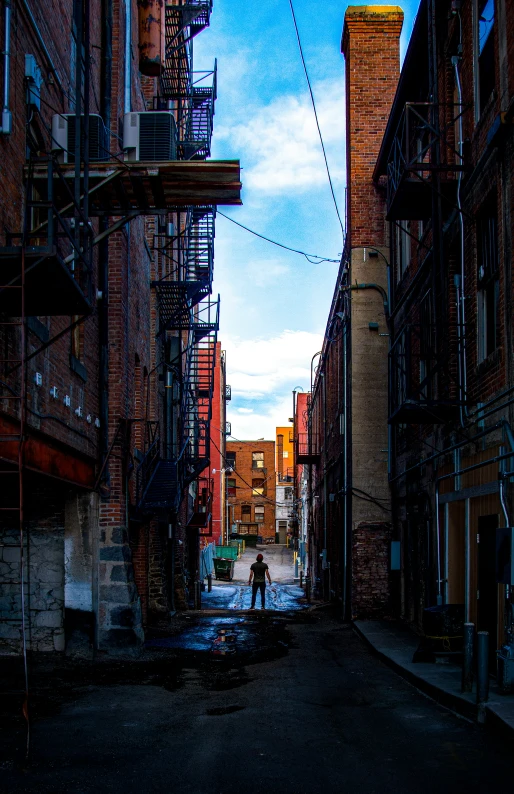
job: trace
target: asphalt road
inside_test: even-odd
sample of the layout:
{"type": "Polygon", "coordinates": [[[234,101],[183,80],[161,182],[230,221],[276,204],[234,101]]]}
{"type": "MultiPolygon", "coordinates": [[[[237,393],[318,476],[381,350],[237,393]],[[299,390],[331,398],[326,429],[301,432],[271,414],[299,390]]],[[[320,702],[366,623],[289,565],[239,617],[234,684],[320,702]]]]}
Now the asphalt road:
{"type": "Polygon", "coordinates": [[[349,627],[340,623],[320,611],[310,616],[300,613],[293,622],[255,613],[245,629],[267,631],[283,655],[270,654],[269,660],[252,663],[198,655],[169,673],[156,673],[150,662],[136,678],[129,663],[120,666],[114,674],[89,679],[71,671],[72,682],[52,670],[40,684],[48,694],[39,698],[39,716],[33,723],[31,761],[27,769],[19,772],[11,756],[0,764],[1,791],[63,794],[89,792],[171,792],[179,794],[256,794],[264,791],[276,794],[407,794],[486,793],[512,790],[514,749],[430,701],[375,658],[349,627]]]}

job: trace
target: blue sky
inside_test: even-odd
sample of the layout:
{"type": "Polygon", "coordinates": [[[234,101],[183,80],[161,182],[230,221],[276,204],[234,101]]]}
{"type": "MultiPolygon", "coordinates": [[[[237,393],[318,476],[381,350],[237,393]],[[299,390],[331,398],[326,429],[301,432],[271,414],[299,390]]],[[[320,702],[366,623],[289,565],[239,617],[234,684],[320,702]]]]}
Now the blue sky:
{"type": "MultiPolygon", "coordinates": [[[[194,65],[196,70],[211,69],[216,56],[218,60],[218,91],[212,158],[241,160],[244,207],[219,209],[245,226],[286,245],[337,260],[342,250],[342,233],[333,204],[292,21],[289,0],[215,0],[210,28],[195,39],[194,65]]],[[[221,294],[221,325],[219,337],[227,354],[228,383],[233,387],[228,417],[234,438],[274,438],[276,426],[286,423],[291,414],[292,390],[296,387],[309,388],[311,358],[321,347],[338,267],[335,263],[310,264],[304,257],[280,249],[255,237],[218,215],[216,229],[214,292],[221,294]]],[[[344,60],[339,50],[346,3],[295,0],[294,7],[340,212],[344,213],[345,195],[344,60]]],[[[413,24],[419,0],[402,3],[405,15],[402,43],[403,56],[413,24]]]]}

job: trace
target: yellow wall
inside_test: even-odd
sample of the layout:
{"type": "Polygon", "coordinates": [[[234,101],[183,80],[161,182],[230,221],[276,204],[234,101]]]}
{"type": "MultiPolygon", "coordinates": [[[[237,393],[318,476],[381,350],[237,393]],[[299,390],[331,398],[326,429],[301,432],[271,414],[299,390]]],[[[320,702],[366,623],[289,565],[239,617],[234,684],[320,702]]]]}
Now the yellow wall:
{"type": "Polygon", "coordinates": [[[279,436],[283,436],[282,459],[282,471],[284,476],[289,475],[292,477],[294,474],[294,454],[293,433],[293,427],[292,424],[276,428],[276,443],[275,447],[276,453],[276,464],[277,480],[279,480],[279,474],[281,470],[279,459],[279,436]]]}

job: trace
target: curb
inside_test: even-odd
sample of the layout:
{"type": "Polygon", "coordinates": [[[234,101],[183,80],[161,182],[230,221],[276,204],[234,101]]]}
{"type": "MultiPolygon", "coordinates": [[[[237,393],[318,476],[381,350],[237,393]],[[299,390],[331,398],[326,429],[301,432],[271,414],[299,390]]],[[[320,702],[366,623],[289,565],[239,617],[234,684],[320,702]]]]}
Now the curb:
{"type": "Polygon", "coordinates": [[[501,733],[508,738],[514,739],[514,727],[506,721],[492,709],[490,705],[479,706],[464,699],[457,694],[445,691],[405,668],[382,651],[378,650],[352,620],[352,628],[359,637],[376,656],[399,675],[433,700],[443,706],[478,724],[482,725],[496,733],[501,733]]]}

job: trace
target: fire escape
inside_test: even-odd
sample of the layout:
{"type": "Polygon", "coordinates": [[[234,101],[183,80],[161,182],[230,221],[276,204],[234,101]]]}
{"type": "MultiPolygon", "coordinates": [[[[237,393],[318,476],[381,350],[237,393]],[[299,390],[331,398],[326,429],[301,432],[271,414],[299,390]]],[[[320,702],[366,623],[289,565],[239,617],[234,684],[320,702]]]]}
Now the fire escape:
{"type": "MultiPolygon", "coordinates": [[[[210,428],[214,382],[217,333],[219,325],[219,299],[211,300],[213,278],[215,207],[206,203],[202,206],[175,206],[155,239],[161,263],[161,278],[153,282],[157,308],[157,339],[163,349],[168,381],[174,381],[176,392],[172,409],[168,404],[165,437],[153,440],[138,473],[138,507],[144,511],[159,510],[178,511],[185,486],[197,480],[196,502],[189,525],[203,529],[211,527],[210,508],[212,484],[209,478],[198,478],[209,463],[210,428]]],[[[183,161],[203,161],[210,155],[216,88],[216,65],[212,72],[194,73],[192,67],[192,40],[209,22],[212,3],[196,0],[166,7],[166,59],[159,94],[154,103],[156,109],[173,109],[177,123],[177,157],[183,161]]]]}
{"type": "Polygon", "coordinates": [[[27,659],[31,623],[29,597],[27,506],[27,470],[34,467],[34,447],[39,437],[28,420],[28,365],[31,360],[86,319],[92,313],[92,262],[94,237],[90,222],[88,189],[90,129],[89,120],[89,5],[76,5],[75,18],[77,32],[76,65],[75,139],[71,141],[68,153],[71,166],[66,176],[55,154],[35,154],[40,148],[28,134],[28,159],[25,175],[25,206],[22,230],[5,230],[5,244],[0,249],[0,324],[3,340],[0,387],[0,482],[0,509],[3,527],[13,531],[3,546],[17,550],[18,574],[16,578],[0,578],[0,596],[19,603],[17,614],[0,620],[19,630],[19,637],[12,641],[23,663],[19,688],[5,693],[23,697],[23,713],[28,724],[29,681],[27,659]],[[80,316],[63,330],[30,354],[28,347],[28,318],[39,316],[80,316]],[[35,177],[38,168],[45,170],[44,189],[35,177]],[[59,205],[55,198],[57,189],[66,195],[64,205],[59,205]]]}
{"type": "Polygon", "coordinates": [[[415,303],[405,324],[396,331],[389,355],[389,375],[390,391],[389,420],[392,424],[440,424],[456,418],[464,396],[459,392],[458,367],[460,328],[447,317],[448,272],[444,252],[443,218],[448,218],[457,207],[459,174],[466,170],[464,155],[457,150],[456,131],[467,108],[462,105],[427,102],[407,103],[400,116],[389,155],[387,170],[387,217],[404,233],[405,221],[416,221],[424,226],[425,257],[420,266],[431,267],[433,275],[430,291],[415,303]]]}
{"type": "MultiPolygon", "coordinates": [[[[177,509],[180,499],[180,488],[193,481],[208,462],[209,433],[219,302],[211,300],[215,204],[240,204],[239,162],[202,162],[209,155],[216,90],[216,71],[195,76],[192,70],[192,38],[208,25],[213,1],[184,0],[176,5],[166,5],[167,65],[157,106],[170,108],[176,113],[179,138],[176,161],[169,158],[130,160],[110,156],[108,131],[103,146],[96,141],[96,129],[89,106],[90,84],[90,41],[89,4],[75,4],[77,39],[75,71],[75,112],[67,115],[71,131],[65,146],[56,152],[53,138],[44,151],[40,141],[31,148],[24,172],[26,203],[22,230],[7,230],[5,244],[0,247],[0,325],[4,338],[0,392],[0,474],[3,484],[0,496],[1,517],[17,531],[20,567],[18,579],[0,582],[0,595],[16,586],[20,602],[19,617],[8,620],[19,625],[25,678],[18,693],[28,699],[27,648],[26,636],[30,618],[26,601],[26,470],[29,465],[31,429],[27,421],[27,366],[30,360],[88,318],[94,310],[92,268],[94,247],[139,215],[171,217],[174,223],[170,250],[163,251],[162,258],[169,263],[161,282],[154,284],[159,306],[159,337],[167,341],[170,336],[184,343],[182,367],[176,380],[181,391],[179,433],[172,445],[160,437],[158,422],[147,423],[145,456],[137,472],[139,505],[177,509]],[[78,316],[66,328],[29,355],[27,341],[28,317],[35,316],[78,316]],[[110,218],[110,226],[96,233],[91,218],[110,218]]],[[[205,496],[202,507],[209,507],[205,496]]]]}

